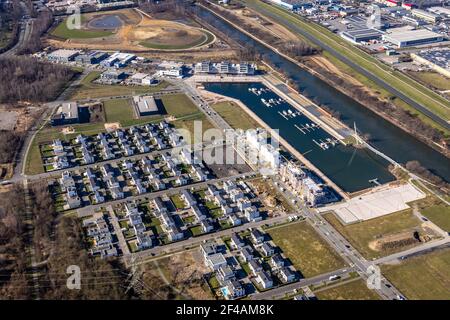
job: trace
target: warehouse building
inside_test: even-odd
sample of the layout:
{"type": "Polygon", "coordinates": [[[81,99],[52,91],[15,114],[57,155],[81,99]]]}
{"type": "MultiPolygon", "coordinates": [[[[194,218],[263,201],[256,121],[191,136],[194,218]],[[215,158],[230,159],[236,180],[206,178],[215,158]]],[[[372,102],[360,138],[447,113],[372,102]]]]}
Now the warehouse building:
{"type": "Polygon", "coordinates": [[[52,126],[63,125],[77,123],[79,122],[79,115],[78,106],[76,102],[67,102],[69,103],[64,103],[59,107],[57,111],[52,117],[51,122],[52,126]]]}
{"type": "Polygon", "coordinates": [[[450,49],[446,48],[447,49],[425,50],[411,54],[411,57],[418,63],[426,65],[445,76],[450,78],[450,49]]]}
{"type": "Polygon", "coordinates": [[[133,98],[133,102],[135,107],[136,113],[140,116],[146,116],[156,114],[160,113],[159,112],[159,111],[154,98],[153,96],[134,96],[133,98]]]}
{"type": "Polygon", "coordinates": [[[66,63],[74,60],[79,54],[79,52],[75,50],[60,49],[53,52],[48,55],[48,60],[53,62],[66,63]]]}
{"type": "Polygon", "coordinates": [[[351,30],[340,33],[342,37],[347,40],[354,43],[359,43],[364,41],[368,41],[376,39],[380,39],[382,37],[383,33],[377,30],[373,29],[365,28],[366,29],[351,30]]]}
{"type": "Polygon", "coordinates": [[[304,1],[294,0],[269,0],[274,3],[290,10],[298,10],[304,3],[304,1]]]}
{"type": "Polygon", "coordinates": [[[415,16],[428,22],[435,23],[441,18],[438,15],[431,12],[419,9],[413,9],[411,12],[413,16],[415,16]]]}
{"type": "Polygon", "coordinates": [[[383,35],[382,39],[391,43],[395,45],[399,48],[414,46],[432,43],[443,41],[444,37],[440,34],[428,30],[422,29],[416,30],[405,30],[397,31],[383,35]]]}
{"type": "Polygon", "coordinates": [[[88,64],[97,64],[99,63],[108,57],[108,54],[104,52],[94,51],[89,53],[80,55],[75,58],[75,61],[79,63],[88,64]]]}

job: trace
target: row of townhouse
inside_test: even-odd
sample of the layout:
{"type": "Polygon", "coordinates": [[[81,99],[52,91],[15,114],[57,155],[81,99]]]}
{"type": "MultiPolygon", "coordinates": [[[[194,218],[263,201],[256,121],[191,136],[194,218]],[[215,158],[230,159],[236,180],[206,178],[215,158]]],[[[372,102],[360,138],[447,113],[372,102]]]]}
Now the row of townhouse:
{"type": "Polygon", "coordinates": [[[102,214],[100,217],[96,216],[83,220],[83,227],[85,228],[87,236],[93,238],[93,245],[90,251],[92,255],[97,256],[97,255],[103,258],[113,256],[117,256],[118,253],[113,238],[109,225],[105,216],[102,214]]]}
{"type": "Polygon", "coordinates": [[[239,216],[243,216],[249,222],[260,221],[262,218],[257,208],[252,203],[247,195],[250,191],[247,185],[242,181],[239,182],[239,186],[233,181],[225,181],[223,185],[223,190],[230,201],[227,201],[221,191],[212,185],[209,185],[207,191],[217,205],[221,207],[222,213],[227,216],[228,221],[234,226],[242,224],[243,222],[239,216]]]}
{"type": "Polygon", "coordinates": [[[70,165],[65,148],[64,144],[63,143],[60,139],[57,139],[53,140],[52,146],[54,154],[52,165],[55,170],[60,169],[62,169],[70,167],[70,165]]]}
{"type": "Polygon", "coordinates": [[[105,202],[105,199],[103,195],[99,192],[100,187],[97,182],[97,177],[95,173],[91,168],[87,168],[85,172],[85,177],[87,178],[88,184],[91,190],[93,199],[96,204],[105,202]]]}
{"type": "Polygon", "coordinates": [[[222,286],[221,290],[223,295],[224,295],[225,299],[235,299],[243,297],[246,295],[245,289],[240,281],[236,279],[235,269],[228,263],[223,253],[223,248],[215,243],[215,241],[208,241],[203,243],[200,247],[204,260],[205,265],[213,270],[215,274],[217,279],[222,286]]]}
{"type": "Polygon", "coordinates": [[[88,145],[87,138],[84,136],[80,134],[76,137],[75,141],[81,145],[81,150],[83,158],[84,163],[86,164],[90,164],[95,162],[95,158],[94,157],[90,151],[88,145]]]}
{"type": "Polygon", "coordinates": [[[169,241],[176,241],[184,239],[184,233],[179,229],[170,213],[160,197],[158,197],[152,200],[156,209],[156,216],[161,222],[162,229],[165,231],[168,237],[169,241]]]}
{"type": "Polygon", "coordinates": [[[146,228],[142,220],[142,212],[138,210],[137,206],[133,203],[126,203],[125,206],[126,216],[135,233],[136,237],[136,242],[139,250],[144,250],[153,246],[152,238],[147,231],[146,233],[146,228]]]}
{"type": "Polygon", "coordinates": [[[59,185],[60,183],[61,188],[65,193],[65,200],[66,204],[64,206],[65,209],[72,209],[77,208],[81,206],[81,199],[78,194],[74,179],[69,171],[63,171],[61,177],[59,180],[59,185]]]}

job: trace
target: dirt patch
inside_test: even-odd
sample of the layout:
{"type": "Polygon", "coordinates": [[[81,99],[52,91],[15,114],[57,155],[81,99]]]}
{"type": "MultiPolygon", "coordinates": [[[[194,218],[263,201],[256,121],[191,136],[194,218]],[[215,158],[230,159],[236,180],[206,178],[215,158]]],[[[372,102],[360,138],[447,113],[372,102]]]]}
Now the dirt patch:
{"type": "Polygon", "coordinates": [[[203,40],[207,40],[206,34],[199,28],[191,26],[178,22],[153,18],[138,11],[133,9],[123,9],[110,14],[101,13],[103,14],[94,13],[83,15],[85,20],[83,23],[85,30],[100,30],[91,26],[100,19],[104,19],[110,16],[114,16],[121,20],[121,26],[117,28],[107,29],[113,31],[113,35],[105,37],[93,38],[84,38],[70,39],[66,41],[52,38],[47,39],[47,43],[56,47],[111,50],[144,51],[155,49],[162,49],[173,46],[187,47],[191,44],[200,44],[203,40]]]}
{"type": "Polygon", "coordinates": [[[107,132],[111,132],[121,128],[121,126],[119,122],[116,122],[112,123],[105,123],[104,126],[107,132]]]}
{"type": "Polygon", "coordinates": [[[422,243],[430,241],[433,237],[429,234],[424,231],[407,231],[399,233],[384,236],[368,243],[369,248],[377,252],[395,249],[401,249],[422,243]]]}
{"type": "Polygon", "coordinates": [[[164,282],[172,287],[175,292],[183,298],[191,298],[199,300],[204,300],[213,299],[203,279],[203,274],[208,273],[209,271],[202,262],[199,251],[190,251],[182,254],[178,254],[159,260],[155,263],[156,269],[152,272],[157,272],[164,282]]]}

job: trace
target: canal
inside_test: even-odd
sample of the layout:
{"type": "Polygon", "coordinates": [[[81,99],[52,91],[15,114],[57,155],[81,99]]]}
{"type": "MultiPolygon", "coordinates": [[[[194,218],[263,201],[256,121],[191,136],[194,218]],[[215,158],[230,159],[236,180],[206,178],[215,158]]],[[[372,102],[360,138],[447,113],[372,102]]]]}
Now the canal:
{"type": "MultiPolygon", "coordinates": [[[[199,16],[228,36],[238,42],[253,48],[274,66],[283,70],[295,83],[302,91],[306,90],[308,97],[340,113],[342,121],[351,128],[355,123],[359,131],[370,136],[370,144],[400,163],[405,163],[412,160],[417,160],[424,166],[447,181],[450,181],[450,160],[435,150],[392,124],[320,79],[269,49],[238,30],[223,20],[218,18],[210,12],[198,6],[197,12],[199,16]]],[[[329,162],[336,161],[330,157],[329,162]]],[[[306,152],[303,148],[299,152],[306,152]]],[[[351,179],[349,174],[346,178],[351,179]]],[[[255,108],[249,105],[250,108],[255,108]]]]}

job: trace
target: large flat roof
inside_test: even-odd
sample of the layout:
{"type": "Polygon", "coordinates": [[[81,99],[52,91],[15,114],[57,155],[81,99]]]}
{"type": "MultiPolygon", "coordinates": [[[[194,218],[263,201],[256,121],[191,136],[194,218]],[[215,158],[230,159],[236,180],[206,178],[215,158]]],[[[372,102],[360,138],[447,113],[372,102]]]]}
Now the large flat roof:
{"type": "Polygon", "coordinates": [[[55,51],[54,51],[48,55],[50,56],[55,57],[65,58],[69,58],[79,53],[78,51],[74,50],[63,49],[59,49],[55,51]]]}
{"type": "Polygon", "coordinates": [[[392,40],[396,42],[405,42],[410,41],[425,40],[430,38],[443,37],[441,34],[424,29],[417,29],[419,30],[399,31],[385,34],[384,36],[390,40],[392,40]]]}
{"type": "Polygon", "coordinates": [[[158,110],[155,100],[153,96],[135,96],[134,98],[133,96],[133,100],[138,109],[139,113],[142,114],[150,112],[157,112],[158,110]]]}

